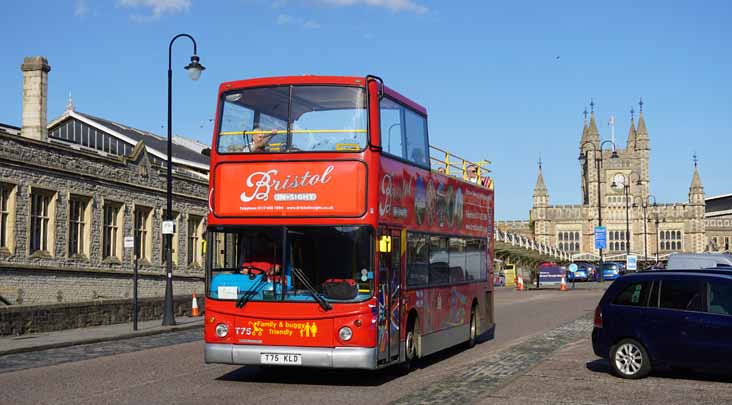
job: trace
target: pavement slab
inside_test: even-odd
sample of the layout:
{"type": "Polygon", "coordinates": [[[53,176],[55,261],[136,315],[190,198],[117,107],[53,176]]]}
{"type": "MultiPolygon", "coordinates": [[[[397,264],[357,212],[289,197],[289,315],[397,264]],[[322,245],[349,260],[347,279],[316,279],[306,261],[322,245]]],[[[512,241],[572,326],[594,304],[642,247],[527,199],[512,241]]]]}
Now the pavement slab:
{"type": "Polygon", "coordinates": [[[203,317],[178,317],[174,326],[162,326],[160,320],[154,320],[139,322],[137,331],[133,330],[132,323],[125,323],[99,326],[17,336],[6,336],[0,337],[0,356],[11,354],[72,346],[133,338],[190,329],[199,329],[203,327],[203,317]]]}
{"type": "Polygon", "coordinates": [[[465,365],[462,370],[416,393],[410,394],[391,403],[396,404],[457,404],[474,403],[487,393],[506,383],[511,379],[524,373],[547,358],[556,350],[582,337],[587,337],[592,325],[592,320],[590,316],[584,315],[578,319],[539,335],[530,337],[493,354],[474,363],[465,365]]]}
{"type": "Polygon", "coordinates": [[[550,357],[499,389],[480,398],[479,403],[504,404],[660,404],[664,405],[685,403],[694,404],[727,404],[732,402],[732,375],[716,374],[695,371],[680,372],[669,370],[654,371],[648,378],[637,380],[626,380],[612,375],[607,361],[599,358],[593,353],[590,339],[586,337],[562,348],[554,353],[550,357]]]}

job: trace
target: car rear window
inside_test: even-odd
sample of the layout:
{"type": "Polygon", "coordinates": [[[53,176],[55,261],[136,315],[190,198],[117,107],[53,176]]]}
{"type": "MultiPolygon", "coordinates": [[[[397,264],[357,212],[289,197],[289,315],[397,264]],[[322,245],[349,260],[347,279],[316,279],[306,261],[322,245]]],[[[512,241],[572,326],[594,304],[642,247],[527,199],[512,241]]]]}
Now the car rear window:
{"type": "Polygon", "coordinates": [[[647,302],[647,298],[650,287],[650,282],[638,282],[636,283],[632,283],[627,286],[617,295],[613,301],[613,305],[638,306],[645,306],[647,302]]]}
{"type": "Polygon", "coordinates": [[[729,283],[718,281],[714,281],[710,283],[709,298],[709,312],[711,313],[723,315],[732,315],[732,287],[729,283]]]}
{"type": "Polygon", "coordinates": [[[660,294],[660,307],[662,308],[691,311],[706,311],[706,282],[700,280],[682,279],[674,279],[668,280],[664,279],[661,283],[660,294]]]}

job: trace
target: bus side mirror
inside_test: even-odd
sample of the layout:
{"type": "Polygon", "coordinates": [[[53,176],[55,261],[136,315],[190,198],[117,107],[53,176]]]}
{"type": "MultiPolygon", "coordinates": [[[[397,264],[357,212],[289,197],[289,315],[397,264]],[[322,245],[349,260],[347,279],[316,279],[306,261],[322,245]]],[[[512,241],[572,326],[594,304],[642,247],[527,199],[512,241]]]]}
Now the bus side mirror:
{"type": "Polygon", "coordinates": [[[384,235],[380,237],[379,242],[379,253],[390,253],[391,251],[391,237],[386,235],[384,235]]]}

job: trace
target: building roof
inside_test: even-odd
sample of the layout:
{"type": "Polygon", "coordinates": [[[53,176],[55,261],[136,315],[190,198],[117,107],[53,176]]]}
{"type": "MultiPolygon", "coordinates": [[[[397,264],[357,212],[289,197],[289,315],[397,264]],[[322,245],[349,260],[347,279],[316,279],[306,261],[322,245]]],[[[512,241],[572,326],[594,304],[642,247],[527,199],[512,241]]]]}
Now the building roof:
{"type": "Polygon", "coordinates": [[[712,216],[724,214],[732,212],[732,194],[710,197],[705,199],[705,212],[706,216],[712,216]]]}
{"type": "MultiPolygon", "coordinates": [[[[74,112],[80,115],[99,124],[123,135],[137,142],[143,141],[146,146],[162,154],[164,158],[167,158],[167,139],[150,132],[141,130],[112,121],[84,113],[74,112]]],[[[173,157],[184,160],[208,166],[209,164],[209,157],[203,155],[193,150],[173,142],[172,148],[173,157]]]]}
{"type": "Polygon", "coordinates": [[[6,133],[13,135],[20,135],[21,129],[21,128],[7,124],[0,123],[0,131],[6,133]]]}

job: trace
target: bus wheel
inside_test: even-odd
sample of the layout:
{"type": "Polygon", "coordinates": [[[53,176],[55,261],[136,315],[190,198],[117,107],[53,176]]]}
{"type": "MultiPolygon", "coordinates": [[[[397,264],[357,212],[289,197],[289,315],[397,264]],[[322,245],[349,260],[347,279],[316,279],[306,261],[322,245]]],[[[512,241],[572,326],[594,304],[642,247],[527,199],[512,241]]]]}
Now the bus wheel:
{"type": "Polygon", "coordinates": [[[412,368],[417,356],[416,339],[416,317],[411,316],[408,321],[408,325],[404,344],[405,360],[401,365],[400,369],[401,368],[403,372],[408,373],[412,368]]]}
{"type": "Polygon", "coordinates": [[[471,313],[469,329],[469,339],[467,343],[467,347],[470,348],[474,347],[476,342],[478,326],[477,328],[477,322],[476,305],[474,304],[471,309],[471,313]]]}

